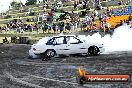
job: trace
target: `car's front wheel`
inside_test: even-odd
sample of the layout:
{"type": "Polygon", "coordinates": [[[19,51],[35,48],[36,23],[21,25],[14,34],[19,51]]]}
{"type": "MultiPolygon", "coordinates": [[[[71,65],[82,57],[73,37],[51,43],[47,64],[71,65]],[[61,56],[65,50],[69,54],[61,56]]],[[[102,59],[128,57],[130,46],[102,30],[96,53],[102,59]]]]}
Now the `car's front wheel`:
{"type": "Polygon", "coordinates": [[[88,55],[94,56],[98,55],[99,49],[97,46],[90,46],[88,49],[88,55]]]}
{"type": "Polygon", "coordinates": [[[56,54],[55,50],[48,50],[45,52],[45,56],[48,57],[54,57],[56,54]]]}

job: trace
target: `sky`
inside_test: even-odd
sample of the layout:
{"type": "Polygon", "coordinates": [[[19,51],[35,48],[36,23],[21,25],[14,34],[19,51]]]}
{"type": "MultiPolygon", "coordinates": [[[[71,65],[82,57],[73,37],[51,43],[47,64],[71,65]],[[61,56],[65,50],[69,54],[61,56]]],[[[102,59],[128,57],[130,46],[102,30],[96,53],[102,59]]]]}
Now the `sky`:
{"type": "MultiPolygon", "coordinates": [[[[3,12],[4,12],[9,9],[10,4],[13,0],[0,0],[0,13],[3,12]]],[[[17,2],[22,1],[20,2],[24,3],[28,0],[14,0],[15,1],[19,1],[17,2]]],[[[41,1],[43,0],[39,0],[41,1]]]]}

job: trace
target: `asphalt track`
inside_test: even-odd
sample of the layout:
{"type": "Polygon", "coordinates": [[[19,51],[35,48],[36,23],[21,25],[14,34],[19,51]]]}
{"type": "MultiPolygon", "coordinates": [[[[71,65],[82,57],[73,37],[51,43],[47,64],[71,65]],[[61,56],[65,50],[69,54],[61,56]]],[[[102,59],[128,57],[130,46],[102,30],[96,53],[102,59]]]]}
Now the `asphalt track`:
{"type": "Polygon", "coordinates": [[[61,58],[63,57],[51,58],[53,59],[47,61],[43,61],[40,59],[36,59],[32,60],[27,58],[30,45],[0,45],[0,88],[132,88],[132,82],[128,83],[90,83],[82,85],[79,85],[76,81],[76,73],[78,66],[84,66],[89,74],[128,74],[132,75],[132,53],[131,51],[127,52],[128,51],[115,52],[104,54],[102,54],[98,56],[89,56],[85,57],[83,56],[72,56],[61,58]]]}

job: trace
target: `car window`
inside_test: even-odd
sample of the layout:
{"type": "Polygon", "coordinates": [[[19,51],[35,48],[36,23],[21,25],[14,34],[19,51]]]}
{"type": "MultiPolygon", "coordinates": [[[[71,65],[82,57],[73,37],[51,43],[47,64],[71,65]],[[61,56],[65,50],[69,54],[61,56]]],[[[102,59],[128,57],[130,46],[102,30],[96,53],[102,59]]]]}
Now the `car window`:
{"type": "Polygon", "coordinates": [[[48,40],[49,41],[45,44],[49,45],[53,45],[54,41],[53,37],[52,39],[48,40]]]}
{"type": "Polygon", "coordinates": [[[64,38],[65,37],[57,37],[56,39],[55,37],[56,44],[63,44],[64,38]]]}
{"type": "Polygon", "coordinates": [[[55,45],[62,44],[66,44],[64,38],[65,37],[55,37],[51,39],[45,44],[50,45],[55,45]]]}
{"type": "Polygon", "coordinates": [[[67,43],[70,44],[74,44],[79,43],[79,40],[77,38],[73,37],[67,37],[67,43]]]}

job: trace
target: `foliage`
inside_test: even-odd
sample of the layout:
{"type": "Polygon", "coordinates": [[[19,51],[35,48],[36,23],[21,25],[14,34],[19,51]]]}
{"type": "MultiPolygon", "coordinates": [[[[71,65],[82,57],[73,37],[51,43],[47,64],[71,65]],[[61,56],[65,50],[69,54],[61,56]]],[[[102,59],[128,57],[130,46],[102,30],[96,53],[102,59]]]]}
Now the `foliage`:
{"type": "Polygon", "coordinates": [[[12,18],[10,17],[12,16],[8,15],[4,17],[6,18],[4,19],[7,19],[12,18]]]}
{"type": "Polygon", "coordinates": [[[35,5],[37,2],[37,0],[26,0],[28,1],[24,4],[29,5],[35,5]]]}
{"type": "Polygon", "coordinates": [[[21,3],[19,2],[14,1],[9,4],[13,7],[11,8],[16,8],[17,6],[17,8],[21,6],[21,3]]]}

